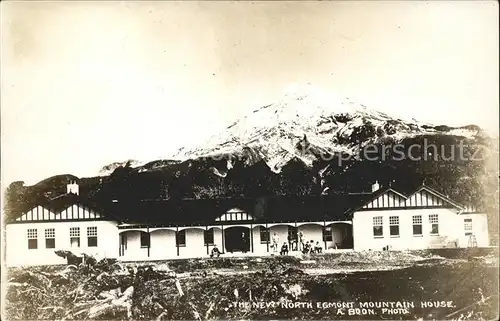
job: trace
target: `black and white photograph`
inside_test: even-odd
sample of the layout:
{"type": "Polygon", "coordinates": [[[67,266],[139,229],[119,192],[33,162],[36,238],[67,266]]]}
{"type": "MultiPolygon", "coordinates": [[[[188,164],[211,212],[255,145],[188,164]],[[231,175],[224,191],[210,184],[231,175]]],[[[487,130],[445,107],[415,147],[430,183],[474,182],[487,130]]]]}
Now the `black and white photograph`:
{"type": "Polygon", "coordinates": [[[490,1],[12,1],[1,2],[1,320],[499,320],[499,2],[490,1]]]}

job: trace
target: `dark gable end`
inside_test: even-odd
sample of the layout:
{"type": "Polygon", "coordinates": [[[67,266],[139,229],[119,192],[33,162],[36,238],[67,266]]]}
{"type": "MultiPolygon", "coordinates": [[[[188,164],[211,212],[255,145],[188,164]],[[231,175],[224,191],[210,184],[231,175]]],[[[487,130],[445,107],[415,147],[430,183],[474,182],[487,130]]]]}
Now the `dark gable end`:
{"type": "Polygon", "coordinates": [[[403,194],[390,187],[381,189],[372,194],[372,197],[355,211],[386,210],[402,209],[413,208],[455,208],[462,211],[465,207],[457,203],[450,199],[446,196],[428,186],[422,185],[409,194],[403,194]]]}
{"type": "Polygon", "coordinates": [[[383,188],[373,193],[369,201],[362,205],[359,209],[364,210],[385,208],[394,207],[399,207],[403,205],[406,200],[406,196],[396,191],[391,188],[383,188]]]}
{"type": "Polygon", "coordinates": [[[40,221],[57,221],[80,220],[107,220],[120,222],[119,218],[113,215],[113,213],[106,212],[103,208],[84,199],[78,195],[69,193],[71,194],[64,194],[41,203],[28,211],[26,211],[9,223],[35,222],[40,221]],[[78,213],[72,209],[72,206],[76,206],[93,214],[92,217],[82,217],[82,213],[78,213]],[[45,219],[40,211],[38,211],[39,208],[43,209],[54,214],[54,218],[45,219]],[[26,214],[32,211],[36,212],[25,219],[26,214]],[[67,208],[68,210],[64,219],[62,214],[67,208]]]}
{"type": "Polygon", "coordinates": [[[424,185],[417,189],[414,194],[420,193],[423,195],[427,196],[428,199],[434,201],[440,200],[444,203],[450,204],[448,205],[461,209],[462,209],[466,208],[462,205],[450,199],[450,198],[434,189],[428,186],[424,185]]]}

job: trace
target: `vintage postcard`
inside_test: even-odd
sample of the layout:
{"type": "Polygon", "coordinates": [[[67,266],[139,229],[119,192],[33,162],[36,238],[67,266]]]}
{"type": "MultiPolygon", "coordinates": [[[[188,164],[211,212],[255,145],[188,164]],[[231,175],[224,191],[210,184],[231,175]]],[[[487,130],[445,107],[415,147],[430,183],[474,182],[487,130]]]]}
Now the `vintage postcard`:
{"type": "Polygon", "coordinates": [[[1,3],[1,54],[2,320],[287,320],[499,320],[498,206],[499,202],[499,6],[497,1],[5,1],[1,3]]]}

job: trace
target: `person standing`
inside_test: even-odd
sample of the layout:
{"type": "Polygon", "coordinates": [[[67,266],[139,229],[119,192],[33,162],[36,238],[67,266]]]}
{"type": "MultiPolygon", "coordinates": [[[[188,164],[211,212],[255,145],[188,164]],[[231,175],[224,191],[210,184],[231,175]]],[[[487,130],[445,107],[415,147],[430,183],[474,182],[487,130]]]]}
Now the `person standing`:
{"type": "Polygon", "coordinates": [[[298,251],[303,251],[304,247],[304,236],[302,232],[300,231],[298,234],[298,251]]]}
{"type": "Polygon", "coordinates": [[[276,232],[273,235],[272,241],[273,243],[273,252],[277,252],[279,242],[279,238],[276,232]]]}
{"type": "Polygon", "coordinates": [[[241,249],[243,253],[246,253],[248,249],[247,248],[248,246],[247,241],[247,237],[246,239],[245,234],[246,233],[242,232],[241,237],[242,249],[241,249]]]}

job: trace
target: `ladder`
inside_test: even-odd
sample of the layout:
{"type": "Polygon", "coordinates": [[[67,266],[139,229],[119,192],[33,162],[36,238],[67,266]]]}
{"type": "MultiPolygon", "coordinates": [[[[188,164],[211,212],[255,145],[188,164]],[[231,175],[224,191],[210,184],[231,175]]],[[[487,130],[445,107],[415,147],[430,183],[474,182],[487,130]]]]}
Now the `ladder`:
{"type": "Polygon", "coordinates": [[[474,234],[472,234],[469,236],[468,247],[477,247],[477,242],[476,238],[474,234]]]}

